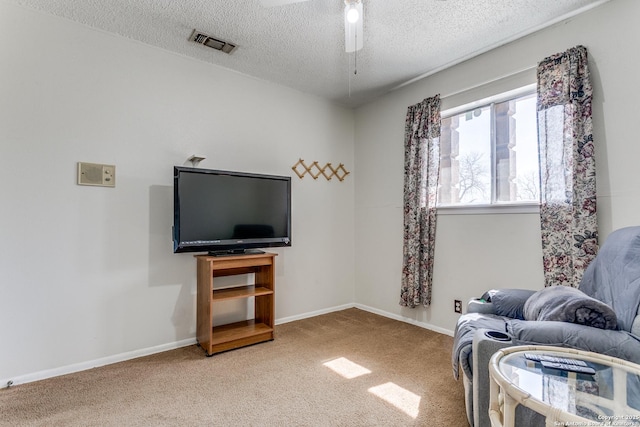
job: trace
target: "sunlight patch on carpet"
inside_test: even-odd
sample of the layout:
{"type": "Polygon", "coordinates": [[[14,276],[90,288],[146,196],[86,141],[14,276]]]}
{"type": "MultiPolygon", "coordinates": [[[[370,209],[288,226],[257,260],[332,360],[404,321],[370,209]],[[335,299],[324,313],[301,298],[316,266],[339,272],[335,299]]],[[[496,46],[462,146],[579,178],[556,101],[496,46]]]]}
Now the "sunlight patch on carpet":
{"type": "Polygon", "coordinates": [[[351,379],[367,374],[371,373],[371,371],[358,364],[353,362],[346,358],[342,357],[340,358],[334,359],[323,364],[324,366],[329,368],[343,377],[347,379],[351,379]]]}
{"type": "Polygon", "coordinates": [[[386,401],[402,411],[414,419],[416,419],[419,413],[419,408],[421,397],[391,382],[370,388],[368,391],[378,397],[386,401]]]}

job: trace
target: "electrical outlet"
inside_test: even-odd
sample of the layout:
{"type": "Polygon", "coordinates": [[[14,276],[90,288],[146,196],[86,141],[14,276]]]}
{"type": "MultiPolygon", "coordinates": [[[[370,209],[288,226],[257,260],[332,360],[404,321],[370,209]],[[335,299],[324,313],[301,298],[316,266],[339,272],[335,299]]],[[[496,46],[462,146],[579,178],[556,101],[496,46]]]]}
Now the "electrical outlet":
{"type": "Polygon", "coordinates": [[[462,312],[462,304],[461,300],[454,300],[454,311],[457,313],[461,314],[462,312]]]}

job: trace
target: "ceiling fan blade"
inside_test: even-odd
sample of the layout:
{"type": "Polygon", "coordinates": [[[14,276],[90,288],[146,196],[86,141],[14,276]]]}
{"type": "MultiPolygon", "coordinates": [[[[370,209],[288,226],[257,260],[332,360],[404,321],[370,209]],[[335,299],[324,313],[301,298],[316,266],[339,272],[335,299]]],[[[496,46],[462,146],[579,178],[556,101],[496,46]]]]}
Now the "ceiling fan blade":
{"type": "Polygon", "coordinates": [[[308,1],[309,0],[259,0],[263,7],[269,7],[282,6],[297,3],[308,1]]]}

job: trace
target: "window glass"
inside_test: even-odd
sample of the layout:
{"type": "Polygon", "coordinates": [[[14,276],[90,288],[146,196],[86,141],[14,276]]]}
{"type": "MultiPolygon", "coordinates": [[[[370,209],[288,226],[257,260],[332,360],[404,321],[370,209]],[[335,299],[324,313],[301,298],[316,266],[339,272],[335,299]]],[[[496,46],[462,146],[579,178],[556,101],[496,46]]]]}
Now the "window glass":
{"type": "Polygon", "coordinates": [[[516,144],[513,149],[515,153],[515,173],[516,193],[514,201],[539,201],[540,194],[539,189],[539,171],[538,152],[537,129],[536,106],[536,95],[531,95],[526,97],[520,98],[515,101],[516,108],[513,116],[515,125],[516,144]]]}
{"type": "Polygon", "coordinates": [[[443,114],[440,143],[441,167],[438,206],[465,206],[521,203],[538,201],[539,195],[536,107],[536,96],[530,93],[522,96],[490,103],[450,115],[443,114]]]}

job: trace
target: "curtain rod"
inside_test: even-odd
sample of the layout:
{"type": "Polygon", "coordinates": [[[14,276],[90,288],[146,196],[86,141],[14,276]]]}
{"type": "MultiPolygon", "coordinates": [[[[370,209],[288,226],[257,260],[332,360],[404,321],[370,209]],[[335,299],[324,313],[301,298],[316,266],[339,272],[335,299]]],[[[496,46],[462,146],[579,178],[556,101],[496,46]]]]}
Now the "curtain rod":
{"type": "Polygon", "coordinates": [[[439,98],[444,99],[458,95],[478,88],[498,81],[504,79],[509,78],[518,74],[526,72],[537,68],[537,64],[500,76],[495,78],[457,91],[442,96],[439,98]]]}

